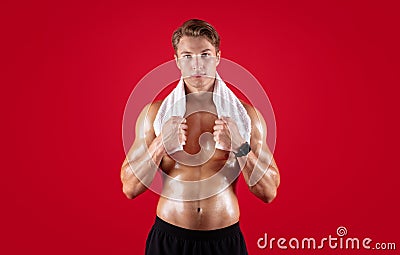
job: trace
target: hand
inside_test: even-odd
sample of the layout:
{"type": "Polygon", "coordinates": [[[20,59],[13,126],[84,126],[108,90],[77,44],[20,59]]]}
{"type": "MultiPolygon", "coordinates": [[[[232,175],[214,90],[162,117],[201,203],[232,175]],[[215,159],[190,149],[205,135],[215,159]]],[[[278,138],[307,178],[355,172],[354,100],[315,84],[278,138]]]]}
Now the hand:
{"type": "Polygon", "coordinates": [[[228,117],[220,117],[222,118],[216,120],[213,128],[214,130],[213,134],[214,136],[214,141],[220,145],[224,150],[228,151],[232,151],[236,153],[238,152],[238,149],[245,141],[240,134],[236,122],[232,119],[228,117]]]}
{"type": "Polygon", "coordinates": [[[162,133],[162,138],[163,144],[165,149],[168,154],[171,154],[179,150],[179,148],[183,145],[185,145],[187,138],[187,130],[188,126],[184,123],[186,123],[186,119],[183,118],[178,116],[173,116],[163,125],[161,135],[162,133]]]}

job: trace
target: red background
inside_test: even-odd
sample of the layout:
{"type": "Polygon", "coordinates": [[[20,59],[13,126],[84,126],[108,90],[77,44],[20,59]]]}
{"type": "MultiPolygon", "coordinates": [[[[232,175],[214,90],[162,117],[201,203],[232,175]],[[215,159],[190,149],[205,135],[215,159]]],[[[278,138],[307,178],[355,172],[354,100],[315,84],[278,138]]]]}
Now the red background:
{"type": "Polygon", "coordinates": [[[0,254],[143,254],[147,234],[154,220],[157,195],[149,191],[134,200],[127,200],[122,193],[119,173],[124,154],[122,143],[122,120],[125,104],[133,88],[144,75],[160,64],[172,59],[171,35],[174,29],[189,18],[205,19],[215,26],[222,38],[221,46],[222,56],[238,63],[250,71],[263,85],[273,105],[277,123],[277,141],[275,157],[281,172],[282,183],[276,200],[271,204],[265,204],[251,195],[241,179],[238,192],[241,208],[241,224],[250,254],[395,254],[387,251],[352,251],[338,250],[306,251],[259,250],[255,242],[266,233],[271,237],[317,237],[336,236],[336,227],[345,226],[348,230],[348,237],[370,237],[375,241],[400,243],[398,195],[399,124],[398,120],[399,28],[398,16],[399,10],[394,1],[322,1],[196,2],[166,2],[162,3],[125,1],[118,2],[42,1],[19,2],[1,1],[1,39],[2,177],[0,181],[2,197],[0,254]]]}

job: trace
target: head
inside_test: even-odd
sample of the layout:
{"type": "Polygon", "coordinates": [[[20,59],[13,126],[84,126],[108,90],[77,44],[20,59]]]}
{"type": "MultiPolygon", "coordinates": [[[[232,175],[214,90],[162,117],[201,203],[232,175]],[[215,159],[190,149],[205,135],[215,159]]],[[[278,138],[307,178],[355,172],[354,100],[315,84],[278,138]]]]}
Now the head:
{"type": "Polygon", "coordinates": [[[212,91],[216,73],[216,66],[219,65],[221,53],[219,49],[220,43],[220,38],[216,30],[208,23],[202,20],[195,19],[191,19],[182,24],[173,34],[172,38],[172,42],[175,52],[174,56],[178,67],[181,71],[182,76],[189,90],[193,92],[198,91],[212,91]]]}

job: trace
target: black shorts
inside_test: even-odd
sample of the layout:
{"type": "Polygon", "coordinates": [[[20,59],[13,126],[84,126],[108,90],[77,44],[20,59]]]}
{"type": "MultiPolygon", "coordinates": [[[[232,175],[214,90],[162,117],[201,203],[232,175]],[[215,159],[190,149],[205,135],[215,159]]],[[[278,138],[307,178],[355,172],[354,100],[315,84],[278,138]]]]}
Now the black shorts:
{"type": "Polygon", "coordinates": [[[158,217],[157,216],[155,222],[148,236],[146,243],[145,255],[218,255],[248,255],[246,245],[238,222],[232,225],[221,229],[213,230],[192,230],[179,227],[166,222],[158,217]]]}

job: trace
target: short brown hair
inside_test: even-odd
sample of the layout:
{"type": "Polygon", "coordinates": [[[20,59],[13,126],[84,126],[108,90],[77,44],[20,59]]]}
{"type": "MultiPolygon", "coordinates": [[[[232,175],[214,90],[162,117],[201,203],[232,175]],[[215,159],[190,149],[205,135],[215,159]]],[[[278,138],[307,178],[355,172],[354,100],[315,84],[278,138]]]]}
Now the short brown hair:
{"type": "Polygon", "coordinates": [[[177,46],[180,40],[183,36],[200,37],[204,37],[216,48],[216,53],[219,52],[220,40],[219,34],[217,32],[214,27],[205,21],[197,19],[190,19],[182,24],[179,28],[175,30],[172,36],[172,43],[175,53],[177,52],[177,46]]]}

